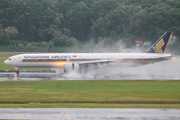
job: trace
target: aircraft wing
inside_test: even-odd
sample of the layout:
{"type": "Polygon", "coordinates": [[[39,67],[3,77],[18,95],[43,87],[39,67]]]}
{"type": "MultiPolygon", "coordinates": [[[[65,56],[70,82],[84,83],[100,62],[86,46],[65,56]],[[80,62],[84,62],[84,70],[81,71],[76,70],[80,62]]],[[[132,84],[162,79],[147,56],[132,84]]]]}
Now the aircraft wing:
{"type": "Polygon", "coordinates": [[[142,65],[156,62],[160,61],[167,60],[171,59],[173,57],[171,55],[168,55],[160,57],[158,56],[159,57],[145,58],[140,58],[132,59],[134,58],[128,59],[117,59],[119,60],[115,59],[104,59],[100,60],[88,61],[78,62],[79,65],[83,65],[94,64],[98,65],[96,64],[106,64],[112,62],[119,61],[119,63],[125,63],[123,62],[132,63],[144,63],[142,65]]]}
{"type": "Polygon", "coordinates": [[[112,62],[116,61],[116,59],[105,59],[107,60],[102,59],[104,60],[100,60],[90,61],[81,62],[77,63],[80,65],[91,64],[100,64],[112,62]]]}

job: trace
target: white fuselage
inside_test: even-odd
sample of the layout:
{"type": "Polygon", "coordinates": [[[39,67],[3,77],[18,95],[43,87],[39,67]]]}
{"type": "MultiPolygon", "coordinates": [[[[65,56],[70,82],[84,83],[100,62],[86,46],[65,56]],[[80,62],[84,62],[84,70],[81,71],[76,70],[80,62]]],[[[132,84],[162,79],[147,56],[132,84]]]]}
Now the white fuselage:
{"type": "Polygon", "coordinates": [[[20,68],[43,68],[50,67],[48,68],[57,67],[64,67],[64,64],[67,63],[77,63],[86,62],[86,63],[94,61],[103,60],[112,60],[113,62],[120,63],[136,63],[145,64],[152,63],[165,60],[171,59],[171,55],[170,54],[158,53],[159,54],[155,53],[48,53],[44,54],[21,54],[13,56],[7,59],[4,63],[8,65],[20,68]]]}

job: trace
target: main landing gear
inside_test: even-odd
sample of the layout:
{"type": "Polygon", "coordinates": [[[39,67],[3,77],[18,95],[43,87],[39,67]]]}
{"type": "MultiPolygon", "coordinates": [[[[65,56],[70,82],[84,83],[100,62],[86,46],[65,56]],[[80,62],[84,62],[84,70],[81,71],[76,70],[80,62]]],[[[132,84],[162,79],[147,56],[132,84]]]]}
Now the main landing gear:
{"type": "Polygon", "coordinates": [[[18,78],[19,77],[19,73],[20,73],[18,68],[17,67],[13,67],[15,68],[15,71],[16,75],[15,73],[14,78],[18,78]]]}

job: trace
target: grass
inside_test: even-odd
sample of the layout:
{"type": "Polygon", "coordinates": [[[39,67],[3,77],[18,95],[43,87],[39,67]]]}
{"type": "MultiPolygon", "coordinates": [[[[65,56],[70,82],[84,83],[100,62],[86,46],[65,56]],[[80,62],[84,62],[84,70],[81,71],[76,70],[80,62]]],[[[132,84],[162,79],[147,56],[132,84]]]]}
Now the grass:
{"type": "Polygon", "coordinates": [[[0,57],[8,58],[8,57],[19,54],[23,54],[19,52],[0,52],[0,57]]]}
{"type": "Polygon", "coordinates": [[[0,108],[176,108],[176,109],[180,108],[180,104],[115,104],[99,103],[30,103],[28,104],[0,104],[0,108]]]}
{"type": "Polygon", "coordinates": [[[142,108],[140,107],[155,108],[180,108],[180,81],[173,81],[171,80],[167,81],[159,80],[161,81],[156,80],[150,81],[116,81],[112,80],[108,81],[104,80],[98,81],[0,81],[0,107],[43,107],[125,107],[123,108],[130,107],[135,107],[142,108]]]}

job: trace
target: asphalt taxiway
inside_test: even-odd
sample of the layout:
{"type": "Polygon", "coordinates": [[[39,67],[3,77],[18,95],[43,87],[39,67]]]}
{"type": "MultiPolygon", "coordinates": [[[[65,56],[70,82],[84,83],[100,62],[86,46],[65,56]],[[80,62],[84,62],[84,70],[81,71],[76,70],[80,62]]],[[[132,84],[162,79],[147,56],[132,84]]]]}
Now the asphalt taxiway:
{"type": "Polygon", "coordinates": [[[180,118],[180,109],[147,109],[125,108],[0,108],[0,119],[52,119],[71,120],[179,120],[180,118]]]}

